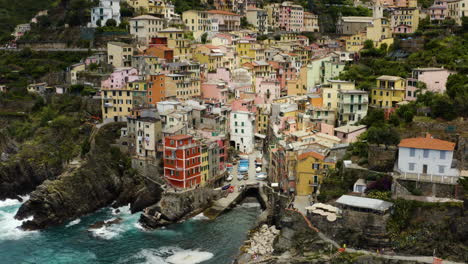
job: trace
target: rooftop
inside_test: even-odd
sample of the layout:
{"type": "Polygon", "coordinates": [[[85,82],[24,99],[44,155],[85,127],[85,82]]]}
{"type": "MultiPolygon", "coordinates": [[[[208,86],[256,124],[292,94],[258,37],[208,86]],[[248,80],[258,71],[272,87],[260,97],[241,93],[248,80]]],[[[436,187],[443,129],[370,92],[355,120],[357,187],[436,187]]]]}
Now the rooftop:
{"type": "Polygon", "coordinates": [[[428,135],[424,138],[422,137],[412,138],[408,138],[401,140],[400,144],[397,146],[402,147],[408,148],[427,149],[453,151],[454,149],[456,144],[452,142],[432,138],[430,134],[426,134],[428,135]]]}
{"type": "Polygon", "coordinates": [[[163,19],[154,16],[148,15],[143,15],[135,17],[134,17],[129,20],[161,20],[163,19]]]}
{"type": "Polygon", "coordinates": [[[342,195],[337,201],[336,199],[336,203],[349,206],[354,207],[369,209],[383,212],[387,210],[392,206],[393,206],[393,203],[387,202],[382,200],[362,197],[346,195],[342,195]]]}
{"type": "Polygon", "coordinates": [[[387,75],[383,75],[379,77],[378,76],[377,80],[381,80],[396,81],[401,80],[404,78],[397,76],[391,76],[387,75]]]}
{"type": "Polygon", "coordinates": [[[346,125],[344,126],[343,126],[335,128],[335,132],[336,131],[344,133],[349,133],[357,131],[363,129],[367,128],[366,127],[365,125],[359,125],[355,126],[351,125],[346,125]]]}
{"type": "Polygon", "coordinates": [[[239,15],[231,12],[219,10],[210,10],[208,11],[207,12],[207,13],[214,14],[228,15],[235,16],[241,16],[239,15]]]}

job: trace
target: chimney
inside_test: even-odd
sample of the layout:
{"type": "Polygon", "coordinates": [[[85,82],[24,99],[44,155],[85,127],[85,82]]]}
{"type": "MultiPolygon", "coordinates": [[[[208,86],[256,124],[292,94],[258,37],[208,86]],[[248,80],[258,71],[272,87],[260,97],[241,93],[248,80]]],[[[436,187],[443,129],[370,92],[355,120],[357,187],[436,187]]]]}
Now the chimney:
{"type": "Polygon", "coordinates": [[[432,138],[431,134],[430,133],[426,133],[426,138],[432,138]]]}

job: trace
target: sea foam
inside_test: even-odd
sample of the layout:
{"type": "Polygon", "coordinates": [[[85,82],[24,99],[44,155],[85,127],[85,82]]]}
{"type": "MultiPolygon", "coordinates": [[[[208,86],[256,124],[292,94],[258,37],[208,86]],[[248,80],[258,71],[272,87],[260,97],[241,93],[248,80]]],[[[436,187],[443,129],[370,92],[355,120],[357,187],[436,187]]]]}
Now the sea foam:
{"type": "Polygon", "coordinates": [[[185,250],[181,248],[177,247],[162,247],[157,249],[146,249],[140,250],[137,254],[133,255],[130,259],[126,259],[125,261],[121,261],[121,263],[135,263],[136,260],[138,263],[153,264],[197,264],[203,262],[212,258],[213,254],[209,252],[204,252],[197,249],[193,250],[185,250]]]}
{"type": "MultiPolygon", "coordinates": [[[[16,214],[22,203],[18,200],[12,199],[7,199],[0,202],[0,240],[17,240],[29,235],[39,233],[36,231],[24,231],[19,228],[23,222],[14,218],[16,214]]],[[[24,202],[28,200],[30,196],[25,196],[20,198],[22,198],[24,202]]],[[[29,218],[24,220],[25,221],[30,220],[33,218],[29,218]]]]}

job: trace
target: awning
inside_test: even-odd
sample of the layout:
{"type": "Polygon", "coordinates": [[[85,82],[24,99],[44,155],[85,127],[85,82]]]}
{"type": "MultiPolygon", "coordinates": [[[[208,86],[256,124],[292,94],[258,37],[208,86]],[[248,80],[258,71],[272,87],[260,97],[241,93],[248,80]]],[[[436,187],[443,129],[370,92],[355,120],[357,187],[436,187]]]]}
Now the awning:
{"type": "Polygon", "coordinates": [[[256,133],[255,132],[255,137],[262,138],[260,139],[265,139],[266,137],[267,136],[262,134],[256,133]]]}

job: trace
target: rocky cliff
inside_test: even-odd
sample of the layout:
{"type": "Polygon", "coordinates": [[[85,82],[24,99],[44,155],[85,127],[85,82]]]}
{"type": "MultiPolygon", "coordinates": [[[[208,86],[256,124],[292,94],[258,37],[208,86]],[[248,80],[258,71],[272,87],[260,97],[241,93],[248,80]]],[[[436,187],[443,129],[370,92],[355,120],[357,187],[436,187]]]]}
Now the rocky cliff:
{"type": "Polygon", "coordinates": [[[21,227],[30,230],[39,229],[59,224],[92,212],[102,207],[113,204],[117,206],[127,204],[135,200],[137,192],[144,187],[144,181],[130,166],[130,159],[124,155],[117,149],[109,147],[117,137],[123,124],[113,123],[102,127],[96,135],[93,146],[90,151],[77,167],[70,167],[55,180],[47,180],[39,186],[30,194],[30,198],[18,211],[16,218],[22,220],[33,216],[32,220],[25,221],[21,227]]]}
{"type": "Polygon", "coordinates": [[[220,197],[221,191],[219,191],[207,188],[198,188],[181,192],[175,192],[171,191],[165,192],[159,202],[146,208],[141,216],[140,221],[146,228],[156,228],[176,222],[186,217],[202,211],[211,205],[212,202],[220,197]]]}

